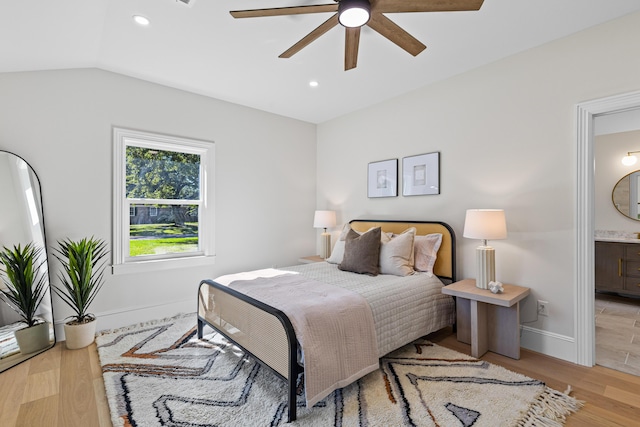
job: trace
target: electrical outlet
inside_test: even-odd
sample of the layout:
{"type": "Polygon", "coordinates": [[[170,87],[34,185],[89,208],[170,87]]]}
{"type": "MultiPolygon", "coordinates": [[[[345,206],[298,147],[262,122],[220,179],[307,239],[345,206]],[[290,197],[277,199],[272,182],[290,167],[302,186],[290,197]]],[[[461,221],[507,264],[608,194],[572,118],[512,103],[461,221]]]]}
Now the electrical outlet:
{"type": "Polygon", "coordinates": [[[537,303],[537,311],[539,315],[544,316],[549,316],[549,303],[548,301],[538,300],[537,303]]]}

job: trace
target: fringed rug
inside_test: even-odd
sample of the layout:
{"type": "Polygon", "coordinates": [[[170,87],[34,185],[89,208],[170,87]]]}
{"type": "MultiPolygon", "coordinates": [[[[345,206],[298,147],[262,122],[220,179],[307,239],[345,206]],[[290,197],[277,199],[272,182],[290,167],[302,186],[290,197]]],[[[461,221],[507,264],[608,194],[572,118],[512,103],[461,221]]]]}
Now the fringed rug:
{"type": "MultiPolygon", "coordinates": [[[[285,382],[213,333],[201,341],[196,338],[196,316],[191,314],[102,333],[97,340],[107,396],[114,426],[220,426],[274,426],[286,424],[287,403],[285,382]]],[[[434,344],[424,340],[418,340],[381,359],[381,369],[332,394],[312,408],[305,408],[303,395],[298,398],[298,419],[291,426],[438,426],[442,427],[457,426],[561,426],[567,416],[582,406],[576,399],[547,387],[542,382],[434,344]]]]}

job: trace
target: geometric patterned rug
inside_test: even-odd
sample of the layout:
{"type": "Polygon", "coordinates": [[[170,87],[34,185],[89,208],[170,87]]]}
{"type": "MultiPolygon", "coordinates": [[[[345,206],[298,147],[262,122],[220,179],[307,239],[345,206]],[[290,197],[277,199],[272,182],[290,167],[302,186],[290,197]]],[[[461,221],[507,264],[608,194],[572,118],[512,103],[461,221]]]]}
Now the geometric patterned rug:
{"type": "Polygon", "coordinates": [[[569,414],[578,410],[583,403],[565,394],[546,387],[542,382],[423,340],[418,340],[380,359],[380,368],[345,388],[337,390],[312,408],[305,408],[302,386],[298,398],[298,418],[294,423],[286,424],[287,404],[286,383],[213,332],[200,341],[196,336],[196,315],[190,314],[100,333],[97,340],[107,396],[114,426],[279,426],[431,426],[495,427],[500,426],[561,426],[569,414]]]}

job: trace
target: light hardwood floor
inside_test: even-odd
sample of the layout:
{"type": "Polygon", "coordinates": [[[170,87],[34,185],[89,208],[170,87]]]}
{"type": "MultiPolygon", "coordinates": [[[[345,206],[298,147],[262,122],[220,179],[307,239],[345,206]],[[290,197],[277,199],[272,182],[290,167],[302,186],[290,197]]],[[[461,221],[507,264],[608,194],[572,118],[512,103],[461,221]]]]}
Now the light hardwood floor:
{"type": "MultiPolygon", "coordinates": [[[[103,427],[111,425],[97,353],[95,345],[79,350],[69,350],[59,343],[52,349],[0,374],[0,425],[4,427],[22,426],[35,427],[103,427]]],[[[488,352],[482,359],[543,381],[556,390],[564,391],[569,384],[573,389],[572,396],[587,402],[584,408],[569,417],[566,426],[573,427],[640,426],[640,378],[599,366],[587,368],[522,349],[520,361],[488,352]]],[[[470,346],[458,342],[450,329],[428,336],[433,342],[470,355],[470,346]]]]}
{"type": "Polygon", "coordinates": [[[24,427],[111,427],[111,423],[97,351],[95,345],[79,350],[67,350],[63,343],[57,343],[53,348],[0,374],[0,426],[5,427],[19,426],[24,427]]]}

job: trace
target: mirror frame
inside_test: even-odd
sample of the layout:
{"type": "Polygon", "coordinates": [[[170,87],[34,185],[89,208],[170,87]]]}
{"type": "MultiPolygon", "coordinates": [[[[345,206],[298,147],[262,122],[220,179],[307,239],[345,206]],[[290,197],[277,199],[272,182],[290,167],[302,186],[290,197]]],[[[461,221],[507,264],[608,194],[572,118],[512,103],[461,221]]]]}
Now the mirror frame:
{"type": "MultiPolygon", "coordinates": [[[[50,330],[50,345],[34,352],[23,355],[20,353],[10,355],[0,359],[0,372],[3,372],[48,350],[54,347],[56,343],[56,339],[53,308],[53,301],[50,269],[46,235],[46,229],[44,215],[44,208],[42,198],[42,185],[39,177],[32,166],[22,157],[12,152],[5,150],[0,150],[0,155],[6,155],[13,156],[17,159],[21,160],[29,169],[29,174],[37,180],[38,189],[39,205],[43,248],[47,269],[46,276],[48,283],[48,288],[47,292],[49,295],[44,297],[48,302],[50,309],[50,319],[51,323],[50,330]]],[[[0,304],[7,305],[5,301],[0,301],[0,304]]]]}
{"type": "Polygon", "coordinates": [[[631,180],[632,175],[636,174],[640,181],[640,170],[634,170],[625,175],[617,181],[613,188],[611,195],[612,204],[619,213],[632,220],[640,221],[640,182],[632,183],[631,180]],[[626,212],[620,208],[620,204],[616,202],[616,191],[620,189],[624,184],[624,180],[628,180],[629,194],[628,198],[629,202],[628,212],[626,212]],[[635,194],[637,198],[635,205],[637,210],[636,217],[631,216],[631,206],[633,203],[631,199],[631,194],[635,194]]]}

